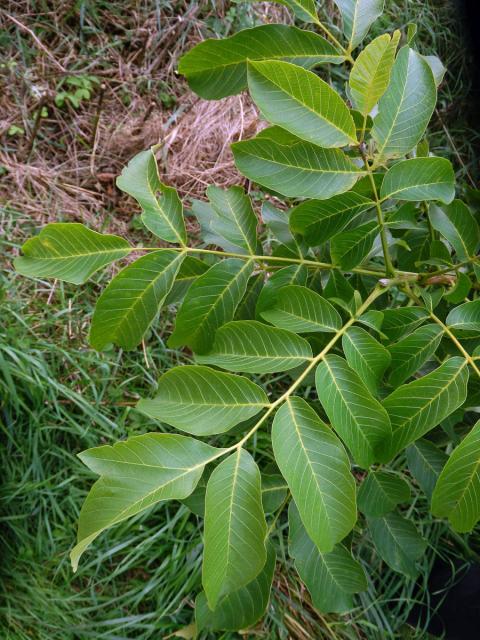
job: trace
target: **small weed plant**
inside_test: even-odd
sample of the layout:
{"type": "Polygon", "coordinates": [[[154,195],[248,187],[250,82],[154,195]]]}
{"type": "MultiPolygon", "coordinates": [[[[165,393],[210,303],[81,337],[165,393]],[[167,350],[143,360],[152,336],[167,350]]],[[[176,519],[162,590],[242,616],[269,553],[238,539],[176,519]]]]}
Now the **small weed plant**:
{"type": "Polygon", "coordinates": [[[154,392],[139,400],[136,408],[158,426],[150,433],[84,451],[79,457],[98,477],[81,509],[77,543],[70,556],[75,570],[83,553],[105,530],[165,500],[179,500],[204,519],[203,590],[195,600],[196,631],[246,629],[261,619],[267,608],[276,559],[272,537],[285,531],[284,510],[288,509],[288,551],[319,612],[348,612],[354,605],[354,595],[368,587],[364,568],[355,556],[354,534],[368,532],[380,556],[392,569],[414,579],[427,542],[408,517],[412,488],[425,494],[433,516],[448,519],[454,532],[470,532],[480,517],[480,422],[474,424],[480,393],[480,305],[478,292],[480,231],[474,211],[456,197],[454,171],[448,159],[431,155],[425,133],[434,109],[444,69],[437,57],[420,55],[414,48],[415,28],[381,35],[358,50],[383,8],[383,0],[335,0],[344,21],[338,38],[319,21],[313,0],[283,0],[306,29],[276,23],[245,29],[228,38],[200,42],[180,60],[179,70],[201,98],[213,100],[247,91],[269,125],[253,138],[231,145],[238,170],[264,192],[260,222],[243,188],[207,188],[208,201],[194,201],[186,212],[176,190],[160,182],[154,148],[135,155],[118,179],[117,186],[139,202],[143,224],[160,242],[135,247],[122,237],[97,233],[78,223],[51,223],[24,245],[15,269],[27,277],[54,278],[78,285],[114,261],[140,254],[115,276],[99,297],[91,322],[90,345],[99,351],[112,344],[127,350],[136,348],[167,304],[177,308],[175,326],[167,342],[170,348],[184,348],[191,364],[176,366],[162,375],[154,392]],[[345,86],[334,86],[320,78],[326,65],[345,65],[345,86]],[[184,216],[197,218],[202,239],[189,242],[184,216]],[[270,433],[272,443],[257,455],[255,442],[270,433]]]}

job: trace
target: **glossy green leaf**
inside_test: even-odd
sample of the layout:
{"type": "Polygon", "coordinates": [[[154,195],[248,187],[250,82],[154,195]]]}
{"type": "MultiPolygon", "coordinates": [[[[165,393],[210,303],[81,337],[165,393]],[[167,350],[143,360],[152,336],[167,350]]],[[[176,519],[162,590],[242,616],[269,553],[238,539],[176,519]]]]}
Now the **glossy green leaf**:
{"type": "Polygon", "coordinates": [[[213,472],[208,481],[206,494],[204,552],[202,580],[209,608],[214,610],[222,597],[236,591],[256,578],[265,565],[266,559],[265,538],[267,529],[262,506],[260,473],[256,464],[248,452],[240,448],[219,465],[213,472]]]}
{"type": "Polygon", "coordinates": [[[393,570],[403,574],[412,579],[416,579],[418,575],[417,561],[423,556],[427,547],[427,542],[418,532],[412,522],[404,518],[400,514],[393,512],[379,518],[368,518],[367,522],[374,544],[379,555],[393,570]]]}
{"type": "Polygon", "coordinates": [[[422,438],[407,446],[406,455],[408,467],[411,474],[427,497],[431,499],[432,494],[439,475],[448,459],[447,455],[432,442],[422,438]]]}
{"type": "Polygon", "coordinates": [[[131,251],[130,246],[126,240],[117,236],[101,234],[91,230],[79,223],[50,223],[43,228],[39,235],[27,240],[22,247],[22,256],[15,259],[14,264],[16,271],[24,276],[54,278],[75,284],[81,284],[87,281],[93,273],[112,262],[128,255],[131,251]]]}
{"type": "Polygon", "coordinates": [[[248,85],[252,98],[266,119],[273,124],[280,126],[302,139],[325,148],[346,146],[357,142],[355,124],[348,108],[338,93],[313,72],[287,62],[269,60],[248,63],[248,85]]]}
{"type": "Polygon", "coordinates": [[[287,482],[309,536],[321,552],[327,553],[353,529],[357,516],[355,498],[355,483],[350,470],[350,463],[344,447],[332,431],[320,419],[313,409],[301,397],[288,398],[277,412],[272,427],[272,443],[276,461],[287,482]]]}
{"type": "Polygon", "coordinates": [[[80,513],[77,544],[71,553],[72,566],[76,572],[80,557],[92,541],[106,529],[162,501],[172,499],[181,499],[191,494],[200,478],[205,465],[216,457],[222,451],[197,440],[179,435],[151,433],[132,437],[125,441],[116,443],[112,446],[106,445],[84,451],[78,456],[90,469],[101,476],[93,486],[86,499],[80,513]]]}
{"type": "Polygon", "coordinates": [[[389,85],[379,103],[379,111],[374,120],[372,135],[377,144],[379,157],[401,157],[413,149],[423,136],[436,104],[437,95],[435,82],[431,69],[425,60],[418,53],[406,46],[401,49],[394,64],[389,85]]]}
{"type": "Polygon", "coordinates": [[[265,513],[269,514],[274,512],[281,507],[288,493],[288,486],[283,477],[279,474],[262,474],[262,502],[265,513]]]}
{"type": "Polygon", "coordinates": [[[382,331],[391,341],[398,340],[403,336],[410,333],[429,318],[427,311],[423,308],[419,307],[403,307],[395,309],[387,309],[383,311],[383,316],[382,331]]]}
{"type": "Polygon", "coordinates": [[[390,417],[393,431],[389,457],[390,459],[405,447],[419,438],[438,425],[447,417],[463,404],[466,398],[468,377],[468,370],[465,359],[453,356],[432,372],[396,389],[383,401],[383,405],[390,417]]]}
{"type": "Polygon", "coordinates": [[[289,554],[295,559],[295,566],[302,580],[310,592],[314,607],[322,613],[345,613],[354,607],[352,594],[366,590],[367,584],[365,573],[359,562],[355,560],[345,546],[341,544],[336,545],[330,553],[321,553],[308,535],[303,525],[295,503],[291,502],[289,509],[289,554]]]}
{"type": "Polygon", "coordinates": [[[183,205],[175,189],[165,185],[160,181],[156,159],[152,150],[146,150],[133,157],[117,179],[117,187],[134,198],[142,208],[142,222],[153,234],[168,242],[184,245],[187,239],[183,215],[183,205]]]}
{"type": "Polygon", "coordinates": [[[394,63],[395,55],[401,32],[396,31],[391,38],[389,34],[379,36],[366,46],[356,59],[351,71],[349,81],[350,91],[355,106],[364,117],[368,115],[384,93],[389,83],[391,71],[394,63]]]}
{"type": "Polygon", "coordinates": [[[164,302],[173,284],[185,256],[179,252],[166,250],[147,254],[125,268],[111,281],[98,300],[95,308],[89,337],[90,343],[95,349],[100,350],[109,343],[113,343],[127,350],[135,348],[141,341],[164,302]]]}
{"type": "Polygon", "coordinates": [[[431,324],[417,329],[412,333],[401,340],[388,347],[390,353],[392,358],[391,363],[391,371],[389,377],[389,383],[394,387],[399,386],[418,371],[424,363],[432,357],[439,345],[443,334],[442,328],[435,324],[431,324]]]}
{"type": "Polygon", "coordinates": [[[385,175],[380,194],[383,199],[392,199],[414,201],[437,200],[447,204],[451,202],[455,196],[455,177],[452,165],[446,158],[429,157],[427,158],[415,158],[401,161],[392,166],[385,175]]]}
{"type": "Polygon", "coordinates": [[[367,477],[363,480],[358,493],[358,507],[361,512],[370,517],[380,517],[385,515],[394,509],[398,505],[407,502],[410,498],[410,488],[406,481],[398,475],[390,472],[382,471],[370,472],[367,477]]]}
{"type": "Polygon", "coordinates": [[[217,233],[239,248],[243,252],[254,255],[262,252],[258,242],[256,230],[257,220],[249,198],[241,187],[231,187],[227,189],[223,189],[211,185],[207,189],[207,195],[213,208],[218,216],[212,223],[212,229],[217,233]]]}
{"type": "Polygon", "coordinates": [[[440,517],[447,517],[455,530],[462,533],[471,531],[480,518],[480,420],[453,451],[439,477],[433,493],[431,506],[433,515],[440,517]]]}
{"type": "Polygon", "coordinates": [[[178,302],[182,301],[188,289],[195,280],[209,269],[209,265],[202,261],[187,254],[182,261],[180,268],[175,279],[175,281],[165,301],[166,305],[178,303],[178,302]]]}
{"type": "Polygon", "coordinates": [[[354,268],[366,258],[372,249],[375,238],[378,234],[379,228],[376,221],[372,221],[364,224],[349,231],[342,232],[333,237],[330,242],[330,251],[334,264],[339,266],[343,269],[348,271],[354,268]]]}
{"type": "Polygon", "coordinates": [[[356,372],[372,394],[376,393],[385,371],[390,363],[391,357],[389,351],[365,330],[359,327],[351,326],[342,338],[342,345],[346,360],[351,369],[356,372]]]}
{"type": "Polygon", "coordinates": [[[214,631],[234,631],[247,628],[253,625],[260,619],[267,609],[275,566],[275,552],[272,544],[267,544],[267,559],[263,568],[256,578],[243,587],[225,596],[217,605],[214,611],[210,610],[204,591],[198,595],[195,602],[195,618],[198,632],[205,630],[214,631]]]}
{"type": "Polygon", "coordinates": [[[455,200],[448,206],[442,208],[434,206],[429,208],[429,217],[432,225],[452,246],[460,260],[467,260],[476,255],[478,247],[480,243],[480,229],[475,218],[466,204],[459,200],[455,200]]]}
{"type": "Polygon", "coordinates": [[[446,323],[451,329],[475,331],[480,331],[480,298],[460,305],[451,310],[447,316],[446,323]]]}
{"type": "Polygon", "coordinates": [[[333,197],[327,200],[307,200],[293,208],[290,215],[290,228],[295,232],[303,235],[306,243],[310,246],[317,246],[325,242],[345,228],[355,217],[374,206],[373,201],[353,192],[348,192],[333,197]]]}
{"type": "Polygon", "coordinates": [[[437,87],[441,84],[444,78],[445,74],[447,70],[438,56],[430,55],[428,56],[422,56],[430,67],[432,71],[435,81],[437,87]]]}
{"type": "Polygon", "coordinates": [[[247,60],[285,60],[306,68],[311,68],[317,65],[327,63],[339,64],[345,58],[335,47],[322,37],[312,32],[280,24],[268,24],[249,29],[245,29],[227,38],[205,40],[194,47],[180,58],[178,71],[186,77],[192,90],[205,99],[218,99],[239,93],[247,87],[247,60]]]}
{"type": "Polygon", "coordinates": [[[315,0],[272,0],[291,9],[298,18],[306,22],[316,22],[318,21],[315,3],[315,0]]]}
{"type": "Polygon", "coordinates": [[[156,394],[153,399],[141,399],[137,405],[137,409],[146,415],[198,436],[203,436],[227,431],[235,425],[255,415],[268,404],[267,396],[261,388],[246,378],[214,370],[204,366],[188,365],[172,368],[160,377],[156,394]]]}
{"type": "Polygon", "coordinates": [[[259,295],[256,307],[256,315],[260,319],[262,312],[272,307],[276,303],[278,293],[284,286],[295,285],[303,286],[307,285],[308,271],[304,265],[299,264],[295,264],[278,270],[268,279],[259,295]]]}
{"type": "Polygon", "coordinates": [[[233,143],[232,148],[236,165],[241,173],[251,180],[286,196],[326,199],[349,190],[363,173],[340,149],[325,149],[297,138],[289,145],[278,142],[279,133],[265,130],[262,135],[250,140],[233,143]]]}
{"type": "Polygon", "coordinates": [[[187,345],[200,354],[208,351],[213,343],[215,330],[233,319],[235,311],[245,293],[248,281],[253,271],[253,266],[251,262],[232,258],[224,260],[214,265],[191,285],[177,314],[175,328],[168,342],[169,346],[175,348],[183,345],[187,345]]]}
{"type": "Polygon", "coordinates": [[[277,290],[275,304],[260,314],[264,319],[278,327],[297,333],[320,332],[334,332],[340,328],[342,324],[341,317],[334,307],[323,297],[306,287],[295,285],[290,285],[277,290]]]}
{"type": "Polygon", "coordinates": [[[382,14],[384,5],[384,0],[333,0],[341,12],[343,20],[343,30],[350,43],[351,48],[355,48],[365,37],[374,21],[382,14]]]}
{"type": "Polygon", "coordinates": [[[291,332],[264,324],[256,321],[235,321],[227,324],[217,330],[212,348],[208,353],[196,358],[199,363],[215,365],[230,371],[253,373],[269,373],[289,370],[306,362],[312,355],[311,347],[307,341],[291,332]]]}
{"type": "Polygon", "coordinates": [[[374,462],[382,461],[384,457],[384,452],[391,436],[390,420],[384,408],[371,394],[357,373],[348,366],[344,359],[336,355],[327,355],[319,365],[316,372],[316,386],[319,399],[334,429],[345,443],[351,452],[356,463],[363,468],[367,468],[374,462]]]}
{"type": "Polygon", "coordinates": [[[256,307],[260,295],[264,287],[264,273],[258,273],[250,278],[247,284],[246,292],[236,310],[234,318],[236,320],[253,320],[256,316],[256,307]]]}

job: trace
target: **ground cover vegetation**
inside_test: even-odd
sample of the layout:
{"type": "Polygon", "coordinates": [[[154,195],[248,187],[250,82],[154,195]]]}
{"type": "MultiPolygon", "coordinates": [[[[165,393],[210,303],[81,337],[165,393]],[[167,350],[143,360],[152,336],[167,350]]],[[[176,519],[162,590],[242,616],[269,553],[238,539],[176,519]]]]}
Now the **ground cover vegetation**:
{"type": "MultiPolygon", "coordinates": [[[[196,630],[204,637],[233,637],[226,629],[242,629],[258,622],[266,610],[273,579],[272,599],[261,628],[266,637],[389,637],[417,632],[404,626],[416,592],[415,577],[426,579],[435,555],[474,555],[467,532],[478,518],[476,426],[478,305],[475,301],[477,230],[474,210],[455,197],[453,168],[424,136],[443,71],[439,61],[414,51],[414,27],[369,38],[361,54],[357,48],[380,9],[372,10],[359,33],[343,3],[343,35],[321,22],[312,3],[290,3],[299,21],[315,24],[319,33],[285,24],[262,26],[229,39],[201,44],[183,57],[178,68],[201,97],[215,100],[248,87],[254,103],[272,126],[232,146],[237,167],[264,191],[252,191],[253,203],[240,187],[208,187],[208,200],[194,200],[185,211],[176,191],[160,180],[154,150],[141,151],[123,171],[116,185],[139,202],[144,226],[163,242],[153,248],[142,231],[133,232],[138,244],[76,224],[52,223],[25,244],[15,266],[20,273],[42,278],[40,294],[58,298],[56,315],[39,308],[32,324],[24,310],[37,306],[26,296],[9,307],[3,367],[6,425],[20,424],[27,435],[27,452],[19,446],[22,430],[5,430],[12,453],[10,502],[25,501],[6,520],[12,526],[11,547],[27,568],[37,541],[36,556],[51,553],[61,539],[67,550],[81,491],[91,477],[74,458],[79,440],[89,448],[80,458],[101,477],[88,495],[80,516],[79,541],[71,556],[75,567],[88,544],[102,548],[80,571],[81,588],[68,599],[48,603],[47,629],[80,637],[105,637],[153,637],[158,631],[192,633],[192,598],[199,590],[203,552],[203,588],[195,603],[196,630]],[[47,283],[45,277],[80,285],[114,259],[138,257],[115,276],[95,305],[94,291],[47,283]],[[49,535],[40,539],[26,521],[20,546],[15,513],[29,517],[30,479],[44,498],[35,504],[36,522],[44,525],[49,535]],[[233,59],[231,70],[216,66],[218,50],[238,56],[240,37],[262,60],[233,59]],[[261,51],[254,35],[273,31],[286,52],[261,51]],[[152,511],[144,509],[166,498],[183,500],[152,511]],[[64,477],[61,509],[51,489],[64,477]],[[109,346],[131,350],[144,342],[144,359],[109,346]],[[90,320],[89,340],[99,354],[80,346],[90,320]],[[335,66],[327,84],[320,77],[326,64],[335,66]],[[114,618],[101,613],[113,604],[123,613],[114,618]],[[176,435],[167,425],[202,438],[176,435]],[[47,336],[37,339],[39,316],[47,336]],[[305,585],[314,605],[304,605],[305,585]],[[18,466],[19,451],[29,466],[18,466]],[[94,541],[102,531],[123,522],[94,541]]],[[[14,614],[12,637],[33,637],[37,620],[26,627],[14,614]]],[[[26,583],[25,610],[31,594],[47,596],[57,577],[47,585],[26,583]]],[[[70,571],[64,552],[54,569],[66,581],[70,571]]],[[[7,293],[14,281],[23,293],[27,284],[10,273],[4,278],[7,293]]],[[[473,182],[468,165],[454,145],[462,174],[473,182]]],[[[21,608],[16,591],[7,602],[7,614],[21,608]]],[[[10,211],[3,221],[8,233],[19,219],[10,211]]]]}

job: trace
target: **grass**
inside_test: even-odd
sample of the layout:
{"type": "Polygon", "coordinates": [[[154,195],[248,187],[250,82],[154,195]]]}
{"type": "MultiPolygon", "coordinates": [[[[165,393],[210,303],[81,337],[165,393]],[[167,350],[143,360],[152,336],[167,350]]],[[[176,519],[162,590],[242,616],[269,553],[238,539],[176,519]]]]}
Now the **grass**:
{"type": "MultiPolygon", "coordinates": [[[[49,116],[42,122],[28,164],[25,158],[37,103],[32,94],[31,77],[46,81],[55,91],[63,89],[63,76],[47,54],[38,51],[29,34],[11,20],[0,37],[15,64],[8,69],[7,123],[24,127],[26,135],[2,136],[1,160],[12,186],[2,192],[0,258],[5,266],[0,275],[0,425],[3,479],[0,514],[4,544],[1,572],[0,637],[8,640],[161,639],[192,623],[194,596],[200,589],[201,521],[177,502],[154,509],[103,534],[85,555],[77,575],[71,572],[68,555],[74,541],[79,508],[94,478],[76,458],[78,451],[156,428],[131,408],[137,397],[151,392],[160,373],[189,356],[166,348],[163,337],[168,336],[173,316],[165,313],[148,339],[146,350],[123,353],[113,350],[98,355],[86,346],[89,318],[103,278],[81,289],[52,283],[24,281],[12,273],[9,261],[23,239],[47,219],[79,219],[98,229],[135,230],[129,201],[119,197],[107,175],[115,175],[128,156],[150,143],[167,121],[173,128],[188,103],[185,86],[173,79],[174,55],[148,74],[159,52],[174,46],[175,56],[207,23],[207,31],[227,34],[256,20],[251,8],[228,7],[220,16],[212,3],[170,2],[133,3],[123,0],[114,4],[98,0],[54,13],[50,2],[30,2],[34,23],[28,10],[12,13],[24,26],[32,27],[55,60],[74,74],[93,73],[107,84],[103,109],[114,118],[100,117],[97,138],[91,145],[99,93],[78,108],[49,106],[49,116]],[[123,138],[142,123],[130,147],[113,149],[106,143],[123,122],[123,138]],[[185,17],[186,28],[176,32],[177,15],[185,17]],[[167,108],[160,92],[175,98],[167,108]],[[155,107],[143,122],[154,94],[155,107]],[[127,80],[116,75],[121,67],[127,80]]],[[[318,616],[288,557],[286,536],[275,538],[279,561],[269,611],[264,623],[247,636],[271,640],[425,638],[430,614],[427,578],[437,556],[456,566],[468,557],[464,539],[453,538],[447,527],[426,517],[427,507],[418,497],[409,515],[430,542],[417,584],[389,570],[378,557],[360,525],[354,540],[355,550],[373,578],[350,616],[318,616]],[[412,611],[417,603],[428,613],[415,622],[412,611]]],[[[379,32],[392,23],[401,28],[414,20],[420,25],[417,39],[424,54],[437,51],[449,68],[432,125],[431,149],[453,159],[459,178],[476,181],[475,146],[479,142],[468,111],[469,82],[453,12],[446,1],[405,0],[387,3],[388,16],[376,27],[379,32]]],[[[255,444],[257,454],[266,456],[267,438],[260,435],[255,444]]],[[[240,635],[225,633],[215,637],[232,640],[240,635]]],[[[331,17],[334,10],[331,2],[324,3],[331,17]]],[[[477,538],[467,541],[478,547],[477,538]]]]}

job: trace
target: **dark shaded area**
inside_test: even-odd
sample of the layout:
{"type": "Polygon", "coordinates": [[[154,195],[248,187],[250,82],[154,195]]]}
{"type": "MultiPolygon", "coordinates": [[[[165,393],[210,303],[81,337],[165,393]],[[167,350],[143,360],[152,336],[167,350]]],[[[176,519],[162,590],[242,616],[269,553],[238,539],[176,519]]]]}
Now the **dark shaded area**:
{"type": "Polygon", "coordinates": [[[479,107],[480,103],[480,39],[478,29],[480,22],[480,5],[478,0],[452,0],[458,10],[459,20],[467,51],[470,55],[468,65],[472,83],[472,98],[475,102],[476,114],[480,111],[479,107]]]}

